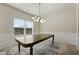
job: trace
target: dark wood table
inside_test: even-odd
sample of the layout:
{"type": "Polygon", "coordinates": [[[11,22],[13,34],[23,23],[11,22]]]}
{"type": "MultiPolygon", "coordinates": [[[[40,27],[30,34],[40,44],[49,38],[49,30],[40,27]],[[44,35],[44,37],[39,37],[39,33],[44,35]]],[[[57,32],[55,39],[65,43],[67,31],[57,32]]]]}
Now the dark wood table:
{"type": "Polygon", "coordinates": [[[26,35],[26,37],[18,37],[15,39],[18,44],[18,52],[20,52],[20,45],[21,45],[26,48],[26,47],[30,47],[30,55],[33,55],[33,46],[36,44],[41,42],[50,38],[52,38],[52,44],[54,44],[54,35],[48,34],[39,34],[35,35],[26,35]]]}

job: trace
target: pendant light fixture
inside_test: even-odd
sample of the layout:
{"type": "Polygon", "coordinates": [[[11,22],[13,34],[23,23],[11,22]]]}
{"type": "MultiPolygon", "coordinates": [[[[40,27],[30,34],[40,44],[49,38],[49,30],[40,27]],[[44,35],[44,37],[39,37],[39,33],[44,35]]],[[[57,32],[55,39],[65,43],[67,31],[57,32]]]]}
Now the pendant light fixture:
{"type": "Polygon", "coordinates": [[[42,4],[38,3],[39,15],[40,16],[35,16],[31,18],[35,21],[33,22],[37,22],[44,23],[46,21],[44,17],[41,17],[40,12],[41,14],[41,8],[40,10],[41,5],[42,4]]]}

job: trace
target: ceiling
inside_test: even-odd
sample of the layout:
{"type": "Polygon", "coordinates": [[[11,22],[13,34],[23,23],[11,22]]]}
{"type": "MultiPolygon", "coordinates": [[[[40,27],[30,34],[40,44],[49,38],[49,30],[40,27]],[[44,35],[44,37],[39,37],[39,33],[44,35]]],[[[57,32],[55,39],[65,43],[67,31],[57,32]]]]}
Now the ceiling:
{"type": "MultiPolygon", "coordinates": [[[[68,6],[71,6],[72,8],[72,4],[64,3],[42,3],[40,4],[40,8],[41,12],[40,10],[40,15],[43,17],[51,13],[52,12],[57,11],[55,10],[60,10],[64,9],[64,7],[68,8],[68,6]]],[[[7,4],[13,7],[17,8],[28,13],[33,15],[37,15],[38,17],[39,13],[39,4],[37,3],[9,3],[7,4]]]]}

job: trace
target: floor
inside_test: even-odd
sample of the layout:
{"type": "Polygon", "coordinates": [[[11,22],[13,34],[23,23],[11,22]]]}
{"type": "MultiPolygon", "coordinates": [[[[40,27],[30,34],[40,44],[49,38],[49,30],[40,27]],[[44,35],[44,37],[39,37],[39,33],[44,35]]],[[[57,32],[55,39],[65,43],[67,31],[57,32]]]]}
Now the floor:
{"type": "MultiPolygon", "coordinates": [[[[34,55],[54,55],[59,54],[54,51],[57,49],[58,49],[59,42],[58,44],[56,41],[54,45],[52,45],[52,39],[48,39],[50,40],[47,40],[35,45],[33,48],[34,49],[33,52],[34,55]]],[[[5,49],[4,51],[0,52],[0,55],[29,55],[29,49],[31,48],[23,48],[21,45],[21,50],[19,54],[17,45],[15,46],[14,46],[10,48],[5,49]]]]}

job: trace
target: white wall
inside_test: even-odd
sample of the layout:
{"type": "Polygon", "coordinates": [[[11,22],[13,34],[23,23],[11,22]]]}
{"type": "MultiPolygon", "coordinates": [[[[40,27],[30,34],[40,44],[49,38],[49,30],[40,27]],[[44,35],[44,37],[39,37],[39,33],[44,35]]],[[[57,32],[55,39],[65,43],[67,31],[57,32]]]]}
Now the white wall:
{"type": "Polygon", "coordinates": [[[79,2],[77,8],[78,6],[78,38],[77,45],[79,48],[79,2]]]}
{"type": "Polygon", "coordinates": [[[77,26],[76,33],[77,31],[77,37],[75,38],[77,38],[76,42],[76,46],[79,50],[79,3],[77,3],[76,6],[76,14],[77,26]]]}
{"type": "MultiPolygon", "coordinates": [[[[30,21],[34,21],[30,18],[32,18],[32,16],[28,14],[18,10],[9,6],[2,4],[0,4],[0,48],[3,48],[4,46],[4,48],[8,46],[14,45],[16,43],[13,36],[13,20],[14,16],[19,17],[30,21]]],[[[33,33],[34,32],[35,33],[39,33],[39,23],[34,23],[33,33]]]]}
{"type": "MultiPolygon", "coordinates": [[[[64,7],[63,8],[61,4],[56,4],[55,3],[54,8],[57,7],[56,11],[55,9],[54,11],[53,8],[51,13],[47,13],[49,14],[46,16],[45,15],[46,21],[44,24],[40,24],[41,27],[40,28],[41,33],[50,33],[55,34],[55,40],[57,41],[61,41],[59,42],[63,41],[64,43],[68,43],[76,45],[76,34],[77,36],[76,31],[76,23],[77,25],[76,20],[76,4],[70,3],[72,4],[67,4],[69,3],[65,4],[67,3],[63,4],[64,7]]],[[[48,7],[48,6],[47,5],[47,7],[48,7]]]]}

